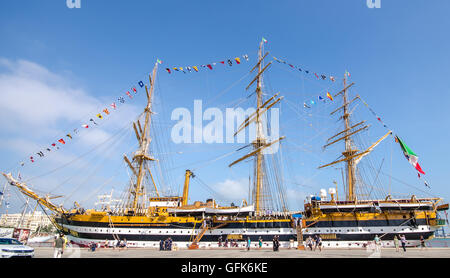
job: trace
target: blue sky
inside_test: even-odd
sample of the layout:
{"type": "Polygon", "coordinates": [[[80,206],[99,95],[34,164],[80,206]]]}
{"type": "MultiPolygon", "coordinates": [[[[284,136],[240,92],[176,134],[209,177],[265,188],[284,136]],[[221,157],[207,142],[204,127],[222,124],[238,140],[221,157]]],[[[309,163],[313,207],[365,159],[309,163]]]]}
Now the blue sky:
{"type": "MultiPolygon", "coordinates": [[[[169,133],[175,122],[170,120],[170,112],[179,106],[192,110],[195,99],[200,99],[210,107],[227,108],[232,102],[251,94],[244,89],[253,77],[247,73],[255,64],[258,44],[262,37],[267,38],[266,49],[271,55],[311,70],[341,78],[347,69],[351,74],[351,81],[356,83],[350,94],[359,94],[377,113],[418,155],[431,189],[426,188],[390,136],[373,153],[374,167],[392,175],[396,180],[381,175],[377,182],[397,192],[422,196],[440,196],[449,199],[450,191],[447,186],[450,130],[448,107],[450,100],[448,85],[450,40],[447,35],[450,24],[447,13],[450,7],[449,1],[382,1],[381,9],[368,9],[365,0],[339,1],[131,1],[81,0],[82,9],[68,9],[64,1],[31,1],[2,1],[0,11],[0,96],[3,100],[0,123],[0,170],[20,170],[25,179],[45,174],[85,154],[81,159],[54,173],[29,181],[36,190],[69,196],[65,204],[69,208],[72,201],[88,198],[84,204],[89,207],[95,200],[95,195],[114,189],[118,193],[126,187],[127,179],[126,168],[122,160],[123,153],[130,153],[135,142],[131,128],[121,137],[121,129],[134,120],[145,105],[144,94],[136,96],[98,127],[32,166],[17,168],[17,163],[91,118],[150,73],[157,57],[163,61],[157,79],[155,107],[159,131],[169,133]],[[206,64],[240,56],[247,53],[251,61],[237,65],[189,74],[167,74],[162,68],[206,64]],[[95,146],[115,134],[122,139],[101,151],[95,146]],[[96,152],[87,154],[94,147],[96,152]]],[[[303,103],[327,91],[336,92],[342,88],[342,82],[317,81],[314,77],[300,74],[283,65],[274,63],[264,78],[266,97],[279,91],[286,97],[281,106],[281,135],[287,135],[286,143],[282,145],[289,202],[292,209],[301,209],[304,197],[332,186],[335,179],[342,186],[340,169],[316,170],[321,163],[334,161],[342,149],[341,145],[324,152],[319,148],[339,129],[336,120],[328,114],[340,105],[336,102],[316,105],[307,111],[301,107],[303,103]]],[[[164,181],[176,191],[181,187],[185,168],[193,169],[203,182],[236,202],[248,195],[235,193],[247,190],[250,162],[228,169],[227,165],[246,151],[207,164],[201,162],[213,160],[243,146],[238,144],[174,144],[170,142],[166,147],[175,154],[164,157],[171,177],[164,181]]],[[[373,142],[387,132],[361,103],[355,110],[355,115],[371,124],[366,143],[373,142]]],[[[199,182],[194,182],[191,188],[191,201],[211,198],[199,182]]],[[[11,210],[20,211],[24,200],[11,190],[11,210]]],[[[244,108],[255,104],[245,101],[244,108]]]]}

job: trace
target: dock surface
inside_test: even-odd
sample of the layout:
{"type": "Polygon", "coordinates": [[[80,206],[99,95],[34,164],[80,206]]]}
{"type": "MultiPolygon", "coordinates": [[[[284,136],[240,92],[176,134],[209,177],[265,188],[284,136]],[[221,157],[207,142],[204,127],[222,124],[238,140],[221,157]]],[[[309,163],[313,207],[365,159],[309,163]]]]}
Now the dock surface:
{"type": "MultiPolygon", "coordinates": [[[[307,250],[285,249],[275,252],[270,249],[253,249],[249,251],[245,249],[211,249],[187,250],[185,249],[173,251],[161,251],[153,249],[142,248],[134,249],[98,249],[94,252],[90,251],[86,248],[68,248],[63,254],[62,258],[450,258],[450,248],[429,248],[421,250],[420,248],[407,248],[406,252],[400,251],[398,252],[394,249],[388,248],[379,250],[381,252],[375,252],[371,250],[357,249],[327,249],[312,251],[307,250]]],[[[53,258],[54,249],[50,247],[35,247],[35,258],[53,258]]]]}

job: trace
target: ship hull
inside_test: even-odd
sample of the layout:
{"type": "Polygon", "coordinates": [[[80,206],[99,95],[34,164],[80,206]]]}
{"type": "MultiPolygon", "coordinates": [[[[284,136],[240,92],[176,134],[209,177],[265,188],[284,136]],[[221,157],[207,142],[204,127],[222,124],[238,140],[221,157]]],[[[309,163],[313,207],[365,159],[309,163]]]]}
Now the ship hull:
{"type": "Polygon", "coordinates": [[[375,213],[324,213],[317,217],[312,216],[304,220],[303,225],[303,239],[305,246],[309,237],[314,238],[315,235],[320,235],[323,241],[323,247],[334,248],[358,248],[365,247],[371,244],[377,236],[381,239],[381,243],[383,247],[395,247],[394,240],[395,235],[399,240],[402,235],[406,236],[406,247],[419,246],[421,237],[425,240],[433,238],[435,232],[439,227],[436,223],[436,213],[427,211],[418,211],[414,212],[397,212],[375,213]]]}
{"type": "MultiPolygon", "coordinates": [[[[74,221],[69,219],[59,218],[55,218],[56,222],[61,230],[66,234],[69,240],[78,245],[83,246],[87,246],[94,242],[103,245],[107,240],[110,245],[117,240],[126,240],[129,247],[159,248],[160,240],[164,241],[170,237],[174,244],[179,248],[188,248],[196,236],[202,231],[202,227],[201,223],[194,222],[174,223],[140,223],[89,221],[74,221]]],[[[219,239],[222,238],[222,247],[227,237],[233,239],[237,240],[238,247],[247,247],[247,238],[250,238],[252,245],[257,246],[260,238],[262,239],[264,248],[272,248],[272,241],[276,235],[282,248],[292,246],[292,241],[296,241],[296,230],[291,225],[291,221],[287,220],[275,221],[277,220],[267,221],[242,221],[216,222],[211,224],[212,229],[208,229],[202,237],[198,244],[199,248],[214,248],[219,247],[219,239]]]]}

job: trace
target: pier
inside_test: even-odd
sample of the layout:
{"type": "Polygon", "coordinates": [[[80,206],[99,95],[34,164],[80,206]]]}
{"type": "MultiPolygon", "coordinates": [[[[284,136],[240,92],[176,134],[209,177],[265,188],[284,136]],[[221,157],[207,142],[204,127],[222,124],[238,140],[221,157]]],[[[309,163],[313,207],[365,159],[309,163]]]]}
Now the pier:
{"type": "MultiPolygon", "coordinates": [[[[420,248],[407,248],[406,252],[401,251],[397,252],[391,248],[382,248],[378,254],[370,250],[358,249],[323,249],[321,252],[317,250],[316,251],[289,249],[281,249],[277,252],[272,251],[272,249],[252,249],[249,251],[240,248],[232,249],[212,249],[204,250],[200,249],[194,250],[160,251],[155,249],[149,249],[145,248],[121,250],[115,249],[97,249],[94,253],[85,248],[80,248],[75,250],[69,248],[63,253],[63,258],[161,258],[450,258],[450,248],[429,248],[421,250],[420,248]]],[[[35,258],[53,258],[54,249],[50,247],[35,247],[35,258]]]]}

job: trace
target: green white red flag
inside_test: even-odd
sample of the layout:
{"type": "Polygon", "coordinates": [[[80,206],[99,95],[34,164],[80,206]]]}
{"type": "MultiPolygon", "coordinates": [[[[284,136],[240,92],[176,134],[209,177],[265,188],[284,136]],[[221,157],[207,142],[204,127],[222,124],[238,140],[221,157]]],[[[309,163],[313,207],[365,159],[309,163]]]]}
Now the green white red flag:
{"type": "Polygon", "coordinates": [[[426,173],[421,169],[421,168],[418,162],[418,156],[401,140],[397,135],[395,138],[396,140],[400,145],[403,152],[405,156],[409,162],[419,173],[424,174],[426,173]]]}

